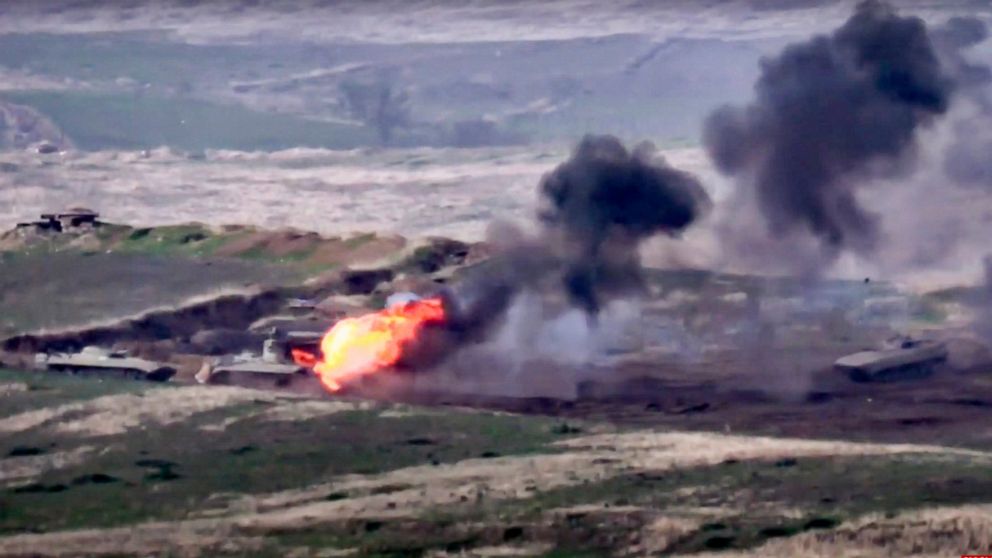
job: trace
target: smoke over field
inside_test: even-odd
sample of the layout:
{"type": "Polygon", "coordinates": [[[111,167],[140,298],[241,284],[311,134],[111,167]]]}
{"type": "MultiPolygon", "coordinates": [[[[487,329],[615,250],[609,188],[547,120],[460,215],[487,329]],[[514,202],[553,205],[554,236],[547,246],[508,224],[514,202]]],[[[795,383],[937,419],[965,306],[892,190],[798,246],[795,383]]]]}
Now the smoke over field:
{"type": "Polygon", "coordinates": [[[570,300],[591,315],[598,313],[602,291],[636,290],[640,285],[638,250],[640,243],[648,237],[662,233],[676,235],[692,224],[709,205],[709,197],[694,176],[669,166],[650,144],[639,144],[631,154],[614,136],[587,136],[577,147],[571,158],[542,179],[541,192],[549,207],[539,215],[547,228],[546,237],[562,239],[566,270],[563,278],[570,300]]]}
{"type": "MultiPolygon", "coordinates": [[[[936,27],[917,17],[900,15],[890,4],[869,0],[858,5],[850,19],[832,33],[788,46],[777,56],[763,59],[753,102],[745,107],[724,106],[707,119],[703,138],[716,167],[734,179],[740,210],[733,221],[718,223],[730,249],[727,259],[765,259],[791,260],[791,271],[818,273],[846,251],[865,257],[899,242],[904,235],[885,235],[889,220],[906,210],[924,213],[920,198],[942,203],[946,181],[936,164],[921,156],[922,144],[937,142],[936,125],[987,82],[987,68],[968,62],[962,51],[985,38],[985,23],[973,18],[957,18],[936,27]],[[873,190],[888,188],[894,199],[910,191],[917,200],[915,207],[903,208],[885,201],[869,203],[873,190]],[[741,236],[758,244],[751,257],[742,253],[741,236]],[[914,175],[926,176],[926,181],[911,181],[914,175]]],[[[984,174],[972,161],[982,148],[960,142],[949,149],[947,168],[960,178],[984,174]]]]}
{"type": "MultiPolygon", "coordinates": [[[[409,350],[406,362],[415,366],[436,362],[466,342],[482,342],[495,337],[494,328],[505,324],[508,312],[514,314],[509,326],[512,330],[538,332],[555,327],[544,322],[573,318],[561,309],[550,318],[537,309],[544,304],[540,296],[527,299],[530,311],[515,307],[521,298],[538,294],[560,299],[586,316],[584,327],[569,336],[581,339],[594,337],[599,313],[605,302],[645,293],[638,248],[645,239],[660,233],[676,235],[691,225],[712,203],[696,177],[668,165],[649,144],[640,144],[631,153],[613,136],[586,136],[576,147],[571,157],[542,178],[539,187],[543,203],[536,232],[528,233],[507,224],[496,224],[491,233],[497,252],[492,261],[446,295],[447,320],[409,350]]],[[[513,347],[503,347],[503,353],[516,353],[513,347]]]]}

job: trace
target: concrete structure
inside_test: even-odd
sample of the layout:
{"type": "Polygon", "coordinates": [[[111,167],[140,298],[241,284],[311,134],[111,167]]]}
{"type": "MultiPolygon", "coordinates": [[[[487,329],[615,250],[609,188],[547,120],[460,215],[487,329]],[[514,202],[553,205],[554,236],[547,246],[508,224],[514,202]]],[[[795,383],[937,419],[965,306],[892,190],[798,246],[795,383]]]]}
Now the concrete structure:
{"type": "Polygon", "coordinates": [[[40,216],[40,220],[31,222],[20,223],[16,226],[19,228],[24,228],[31,227],[41,231],[63,232],[93,228],[100,225],[98,212],[85,208],[71,208],[65,211],[56,213],[45,213],[40,216]]]}

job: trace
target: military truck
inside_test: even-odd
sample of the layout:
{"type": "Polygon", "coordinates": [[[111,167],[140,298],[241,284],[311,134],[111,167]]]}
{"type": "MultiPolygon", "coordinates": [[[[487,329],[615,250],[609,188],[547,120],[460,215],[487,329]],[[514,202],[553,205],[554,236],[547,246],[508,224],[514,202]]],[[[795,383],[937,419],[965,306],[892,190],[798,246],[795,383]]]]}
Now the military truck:
{"type": "Polygon", "coordinates": [[[853,382],[882,382],[923,378],[931,375],[937,365],[946,361],[948,354],[947,346],[942,342],[934,340],[919,340],[903,337],[888,341],[882,348],[862,351],[842,357],[835,362],[836,369],[847,374],[853,382]]]}
{"type": "Polygon", "coordinates": [[[73,374],[109,377],[121,377],[131,379],[163,382],[168,380],[176,373],[176,369],[166,364],[133,357],[130,357],[126,351],[118,350],[110,350],[94,346],[87,346],[78,353],[62,353],[52,354],[40,353],[35,356],[35,362],[38,367],[47,370],[73,374]]]}

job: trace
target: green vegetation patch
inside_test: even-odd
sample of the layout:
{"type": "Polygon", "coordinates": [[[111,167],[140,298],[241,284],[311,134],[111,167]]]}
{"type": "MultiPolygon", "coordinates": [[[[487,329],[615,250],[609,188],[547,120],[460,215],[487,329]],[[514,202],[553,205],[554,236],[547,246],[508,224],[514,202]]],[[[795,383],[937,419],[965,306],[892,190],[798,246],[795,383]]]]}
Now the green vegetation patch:
{"type": "Polygon", "coordinates": [[[755,547],[772,538],[792,536],[805,531],[832,528],[849,519],[872,513],[894,514],[921,507],[992,502],[992,471],[987,462],[959,456],[939,456],[927,454],[908,454],[896,456],[870,456],[784,459],[776,461],[731,461],[714,466],[620,476],[601,482],[537,492],[531,500],[507,503],[511,514],[535,518],[551,510],[589,504],[608,506],[630,506],[680,516],[686,509],[713,510],[712,517],[697,530],[668,550],[681,553],[755,547]],[[798,518],[789,510],[800,510],[798,518]]]}
{"type": "MultiPolygon", "coordinates": [[[[281,284],[298,281],[298,271],[289,268],[244,260],[228,259],[207,260],[164,253],[134,251],[86,253],[66,252],[55,253],[8,254],[3,257],[0,278],[0,304],[5,309],[0,318],[0,328],[9,334],[46,328],[59,329],[136,314],[151,308],[174,305],[189,299],[226,288],[241,287],[247,284],[281,284]]],[[[139,238],[133,242],[154,242],[139,238]]]]}
{"type": "Polygon", "coordinates": [[[419,556],[434,551],[456,552],[482,546],[537,543],[556,547],[547,556],[599,556],[615,554],[619,548],[636,540],[644,526],[661,515],[698,522],[699,526],[673,541],[664,555],[753,548],[768,541],[812,531],[833,529],[849,520],[871,513],[893,514],[920,507],[992,502],[992,473],[986,463],[960,457],[912,454],[908,455],[785,459],[774,461],[725,462],[721,465],[624,475],[606,480],[547,490],[535,484],[531,498],[520,500],[474,499],[432,510],[415,519],[370,521],[337,524],[314,531],[277,535],[269,545],[274,549],[342,547],[359,549],[364,555],[419,556]]]}
{"type": "MultiPolygon", "coordinates": [[[[5,489],[2,494],[3,506],[0,516],[0,533],[122,525],[144,520],[183,518],[206,508],[222,506],[226,500],[244,494],[266,493],[317,485],[346,474],[374,474],[414,465],[435,465],[484,456],[557,451],[548,444],[563,437],[555,433],[553,420],[479,413],[447,412],[382,417],[379,409],[346,411],[318,418],[293,421],[273,421],[257,416],[279,402],[251,401],[197,415],[184,422],[131,430],[121,435],[82,440],[66,435],[52,435],[45,429],[34,429],[5,436],[0,443],[0,456],[41,448],[45,451],[61,451],[97,442],[104,449],[82,464],[44,473],[25,487],[5,489]],[[231,424],[220,430],[208,427],[226,422],[231,424]]],[[[379,488],[379,494],[406,488],[401,486],[379,488]]],[[[33,400],[34,404],[43,405],[52,399],[33,400]]],[[[334,500],[333,489],[323,496],[334,500]]],[[[338,498],[356,497],[342,493],[338,498]]]]}
{"type": "Polygon", "coordinates": [[[4,396],[0,408],[0,418],[16,415],[23,412],[87,400],[107,395],[130,393],[143,393],[148,390],[168,388],[167,384],[108,378],[97,381],[93,379],[57,373],[0,369],[0,385],[13,384],[26,386],[26,390],[13,392],[4,396]]]}
{"type": "Polygon", "coordinates": [[[228,239],[223,236],[214,234],[207,226],[196,223],[179,225],[163,226],[151,228],[137,228],[130,231],[113,249],[126,252],[137,252],[149,254],[167,254],[210,255],[216,247],[217,241],[223,242],[228,239]],[[206,241],[212,241],[208,246],[206,241]]]}
{"type": "MultiPolygon", "coordinates": [[[[250,400],[195,416],[185,422],[132,430],[125,434],[81,441],[45,434],[44,428],[15,433],[0,440],[0,459],[37,456],[95,442],[105,449],[84,463],[41,474],[24,485],[3,489],[0,511],[0,534],[125,525],[145,520],[186,518],[211,509],[221,509],[242,496],[313,487],[312,499],[332,501],[410,490],[404,482],[367,488],[334,487],[333,479],[350,474],[372,475],[410,466],[430,466],[470,459],[562,451],[552,442],[581,434],[585,427],[548,418],[429,410],[383,414],[389,407],[344,411],[308,420],[274,421],[263,418],[264,412],[293,401],[250,400]]],[[[435,551],[459,552],[492,545],[550,545],[557,550],[548,556],[605,555],[636,540],[643,527],[662,515],[698,523],[671,543],[666,554],[754,548],[769,540],[833,528],[870,513],[895,514],[921,507],[992,502],[992,468],[978,457],[926,454],[727,461],[713,466],[629,473],[604,480],[546,489],[535,480],[524,499],[502,500],[479,495],[407,518],[342,518],[330,524],[294,532],[267,533],[263,555],[281,556],[294,549],[355,548],[364,556],[423,556],[435,551]]],[[[12,396],[22,408],[41,408],[68,400],[77,379],[3,371],[0,382],[27,382],[32,388],[12,396]]],[[[93,382],[89,397],[126,389],[170,389],[133,382],[93,382]]]]}

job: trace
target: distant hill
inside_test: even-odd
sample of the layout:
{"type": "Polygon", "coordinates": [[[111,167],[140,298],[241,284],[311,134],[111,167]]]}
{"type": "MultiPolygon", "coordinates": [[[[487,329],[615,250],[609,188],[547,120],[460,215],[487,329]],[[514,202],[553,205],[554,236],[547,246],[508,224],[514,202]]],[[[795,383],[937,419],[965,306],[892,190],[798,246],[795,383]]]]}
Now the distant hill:
{"type": "Polygon", "coordinates": [[[33,144],[46,143],[61,148],[70,147],[71,143],[62,131],[47,117],[31,107],[7,102],[0,101],[0,149],[25,149],[33,144]]]}
{"type": "MultiPolygon", "coordinates": [[[[647,36],[627,35],[562,40],[391,44],[352,42],[312,44],[285,38],[224,44],[188,44],[156,32],[76,34],[0,33],[0,70],[33,79],[6,85],[0,97],[44,113],[82,149],[141,149],[164,146],[187,150],[217,149],[274,150],[299,146],[338,148],[379,145],[375,116],[358,109],[347,91],[390,91],[404,100],[403,117],[387,144],[391,146],[479,146],[570,141],[588,132],[607,132],[630,138],[682,144],[697,142],[701,120],[717,106],[749,96],[761,56],[782,46],[778,40],[672,39],[658,42],[647,36]]],[[[362,107],[378,105],[377,95],[366,95],[362,107]]]]}
{"type": "MultiPolygon", "coordinates": [[[[250,151],[271,151],[300,146],[348,149],[373,143],[372,132],[358,126],[313,121],[295,116],[260,112],[234,105],[225,105],[198,100],[117,93],[110,94],[64,91],[29,91],[2,94],[7,100],[29,106],[51,118],[79,148],[87,150],[114,149],[150,149],[163,145],[192,152],[210,148],[250,151]]],[[[39,122],[49,122],[39,117],[39,122]]]]}

